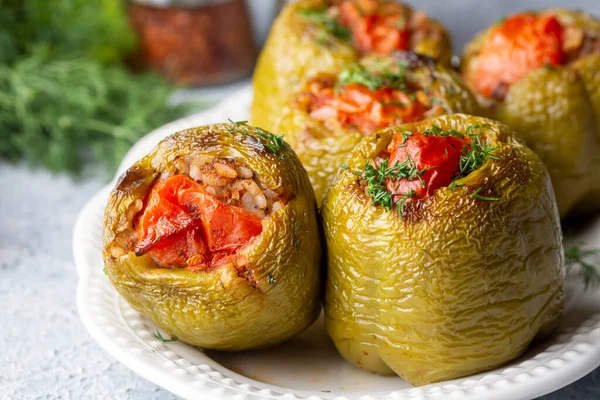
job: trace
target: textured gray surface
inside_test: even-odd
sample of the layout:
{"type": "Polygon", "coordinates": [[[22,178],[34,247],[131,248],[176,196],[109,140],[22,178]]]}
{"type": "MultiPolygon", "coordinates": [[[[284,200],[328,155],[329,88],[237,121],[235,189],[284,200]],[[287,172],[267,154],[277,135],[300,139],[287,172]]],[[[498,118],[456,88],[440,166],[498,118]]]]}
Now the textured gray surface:
{"type": "MultiPolygon", "coordinates": [[[[0,399],[93,399],[136,400],[175,399],[174,396],[137,376],[106,354],[88,335],[78,318],[75,305],[76,274],[72,260],[71,231],[77,214],[86,201],[101,185],[100,181],[74,182],[66,177],[0,164],[0,315],[0,399]]],[[[551,6],[566,6],[584,9],[600,16],[600,1],[522,0],[488,1],[464,0],[460,1],[412,0],[412,4],[417,5],[445,23],[453,32],[456,52],[474,34],[496,20],[502,14],[524,9],[551,6]]],[[[544,397],[545,400],[572,399],[600,399],[600,368],[593,373],[566,388],[544,397]]]]}

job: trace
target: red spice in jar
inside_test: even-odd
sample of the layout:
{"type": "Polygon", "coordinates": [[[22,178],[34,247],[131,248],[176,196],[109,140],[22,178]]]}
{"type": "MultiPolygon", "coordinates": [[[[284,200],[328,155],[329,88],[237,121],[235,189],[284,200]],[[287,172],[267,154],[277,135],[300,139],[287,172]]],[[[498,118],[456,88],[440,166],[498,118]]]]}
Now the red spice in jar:
{"type": "Polygon", "coordinates": [[[257,51],[253,38],[251,26],[246,5],[244,0],[204,0],[186,1],[184,6],[174,1],[160,1],[161,5],[154,5],[158,2],[151,0],[131,0],[129,6],[129,17],[139,36],[140,45],[139,56],[143,64],[159,71],[176,83],[196,86],[222,83],[240,78],[250,73],[255,62],[257,51]]]}

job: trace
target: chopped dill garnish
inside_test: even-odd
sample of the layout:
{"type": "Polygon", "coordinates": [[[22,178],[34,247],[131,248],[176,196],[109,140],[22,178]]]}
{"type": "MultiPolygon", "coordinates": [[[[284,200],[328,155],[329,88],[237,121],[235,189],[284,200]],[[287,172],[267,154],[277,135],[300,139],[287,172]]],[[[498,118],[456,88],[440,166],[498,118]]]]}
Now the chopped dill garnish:
{"type": "MultiPolygon", "coordinates": [[[[428,169],[418,170],[414,161],[407,153],[407,158],[403,163],[396,162],[395,166],[389,166],[389,160],[384,160],[377,166],[371,161],[367,162],[362,173],[362,179],[366,184],[366,194],[372,198],[372,204],[379,204],[389,211],[393,207],[395,201],[401,215],[407,200],[419,196],[412,190],[407,193],[391,193],[387,186],[389,182],[398,181],[402,179],[409,181],[419,179],[422,187],[426,187],[422,176],[428,169]]],[[[425,136],[451,136],[463,139],[468,136],[470,143],[462,147],[457,174],[448,186],[449,190],[452,191],[465,185],[457,184],[457,180],[465,177],[482,166],[488,158],[497,160],[501,159],[492,154],[497,148],[487,143],[480,135],[480,130],[487,125],[476,125],[467,127],[465,134],[453,129],[444,130],[433,124],[422,132],[425,136]]],[[[469,195],[476,199],[488,201],[497,201],[501,198],[484,196],[479,193],[485,188],[481,186],[469,195]]],[[[407,139],[414,133],[408,130],[401,132],[403,142],[396,147],[405,147],[407,139]]],[[[447,155],[449,149],[444,149],[447,155]]]]}
{"type": "MultiPolygon", "coordinates": [[[[397,161],[394,166],[388,167],[389,160],[383,160],[377,168],[370,162],[366,162],[362,175],[362,179],[367,185],[366,192],[372,199],[372,204],[378,204],[384,207],[388,211],[392,209],[393,205],[393,195],[388,191],[387,186],[388,181],[394,181],[404,179],[411,181],[415,179],[419,179],[424,187],[424,182],[421,177],[427,170],[418,170],[414,161],[411,157],[407,155],[407,159],[401,163],[397,161]]],[[[415,197],[414,191],[404,194],[395,193],[395,196],[409,198],[415,197]]],[[[400,208],[403,208],[405,200],[400,208]]]]}
{"type": "Polygon", "coordinates": [[[339,167],[344,170],[348,170],[349,168],[349,166],[345,164],[343,164],[339,167]]]}
{"type": "Polygon", "coordinates": [[[484,189],[483,185],[482,187],[480,187],[474,192],[469,196],[472,197],[472,198],[481,200],[490,201],[496,201],[500,200],[500,198],[492,197],[487,197],[479,195],[479,193],[484,189]]]}
{"type": "Polygon", "coordinates": [[[283,139],[284,135],[280,134],[272,134],[260,128],[257,128],[256,134],[263,139],[267,140],[267,142],[264,146],[272,152],[278,154],[279,154],[281,149],[285,143],[283,139]]]}
{"type": "Polygon", "coordinates": [[[452,136],[456,137],[461,138],[461,139],[465,137],[465,135],[458,131],[453,129],[446,130],[442,130],[439,126],[433,125],[432,126],[424,130],[422,133],[427,136],[441,136],[439,137],[452,136]]]}
{"type": "Polygon", "coordinates": [[[597,288],[600,284],[600,267],[597,262],[597,258],[593,264],[588,258],[600,255],[600,249],[589,249],[585,250],[578,246],[572,246],[572,247],[565,249],[565,257],[568,268],[578,264],[581,268],[581,275],[583,278],[586,290],[589,288],[597,288]]]}
{"type": "Polygon", "coordinates": [[[267,276],[267,281],[270,285],[274,285],[276,282],[275,278],[274,277],[270,272],[267,276]]]}
{"type": "Polygon", "coordinates": [[[371,90],[376,90],[383,87],[394,89],[406,90],[406,67],[400,64],[397,72],[395,72],[390,69],[385,68],[371,71],[358,63],[354,63],[341,71],[338,77],[337,87],[339,87],[351,84],[358,84],[366,86],[371,90]]]}
{"type": "Polygon", "coordinates": [[[406,142],[407,138],[413,134],[411,131],[406,130],[406,131],[401,132],[402,137],[402,141],[405,142],[406,142]]]}
{"type": "Polygon", "coordinates": [[[293,230],[294,243],[294,247],[297,248],[299,247],[299,239],[297,236],[298,231],[302,224],[302,222],[298,222],[295,226],[293,230]]]}
{"type": "MultiPolygon", "coordinates": [[[[323,29],[326,33],[330,34],[339,39],[346,40],[350,38],[350,30],[346,27],[338,22],[335,16],[328,14],[327,8],[319,9],[304,8],[297,10],[298,14],[305,18],[312,23],[323,29]]],[[[324,42],[326,38],[320,36],[320,40],[324,42]]]]}
{"type": "Polygon", "coordinates": [[[463,187],[465,185],[461,184],[457,184],[456,179],[452,181],[449,186],[448,185],[450,191],[452,191],[459,187],[463,187]]]}
{"type": "Polygon", "coordinates": [[[396,193],[400,195],[396,205],[398,214],[402,216],[404,209],[407,199],[414,198],[418,196],[416,192],[412,189],[411,189],[406,193],[396,193]]]}
{"type": "Polygon", "coordinates": [[[247,125],[248,121],[247,120],[239,121],[234,121],[230,119],[228,119],[229,122],[236,125],[240,126],[243,125],[247,125]]]}
{"type": "Polygon", "coordinates": [[[169,339],[165,339],[162,335],[159,330],[156,330],[154,334],[154,336],[155,338],[163,343],[167,343],[174,342],[178,340],[177,337],[173,336],[169,339]]]}
{"type": "Polygon", "coordinates": [[[498,148],[486,143],[484,139],[479,135],[480,130],[485,126],[481,125],[468,126],[466,133],[471,142],[469,146],[463,146],[459,166],[459,174],[452,180],[454,181],[465,177],[472,172],[480,168],[488,158],[499,160],[501,159],[491,154],[498,148]]]}

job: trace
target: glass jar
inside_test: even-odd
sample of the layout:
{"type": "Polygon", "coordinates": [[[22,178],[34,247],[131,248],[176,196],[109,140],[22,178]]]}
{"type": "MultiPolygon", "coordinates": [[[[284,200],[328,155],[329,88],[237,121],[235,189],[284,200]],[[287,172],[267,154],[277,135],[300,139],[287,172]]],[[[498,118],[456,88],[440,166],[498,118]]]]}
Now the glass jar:
{"type": "Polygon", "coordinates": [[[128,10],[129,17],[139,37],[139,61],[144,65],[159,71],[175,83],[193,86],[211,85],[228,82],[249,75],[255,62],[257,53],[245,0],[130,0],[128,10]]]}

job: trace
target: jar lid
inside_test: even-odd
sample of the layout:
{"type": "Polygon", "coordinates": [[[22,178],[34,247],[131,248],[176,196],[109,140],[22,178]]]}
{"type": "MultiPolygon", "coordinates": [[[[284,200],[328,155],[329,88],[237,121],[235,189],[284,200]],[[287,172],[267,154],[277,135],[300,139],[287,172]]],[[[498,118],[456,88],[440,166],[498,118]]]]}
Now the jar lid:
{"type": "Polygon", "coordinates": [[[193,7],[223,3],[229,3],[235,0],[128,0],[132,3],[151,6],[156,7],[193,7]]]}

